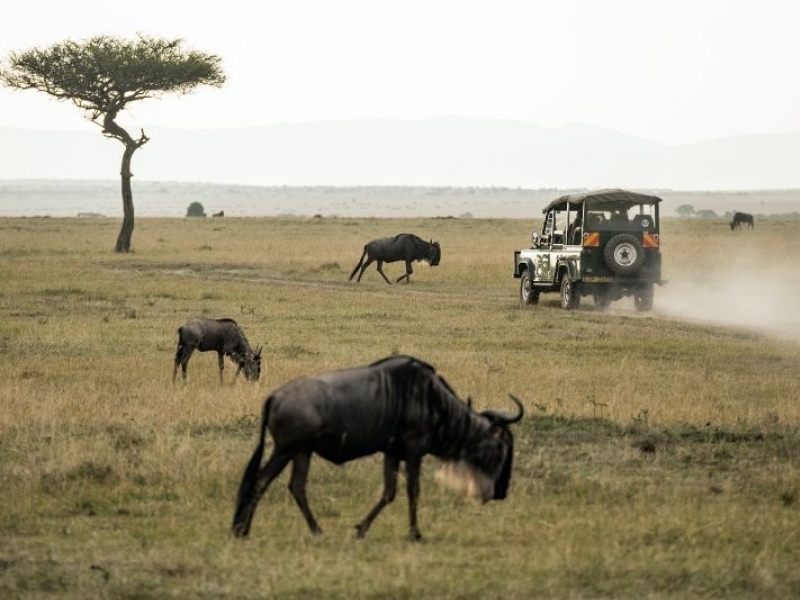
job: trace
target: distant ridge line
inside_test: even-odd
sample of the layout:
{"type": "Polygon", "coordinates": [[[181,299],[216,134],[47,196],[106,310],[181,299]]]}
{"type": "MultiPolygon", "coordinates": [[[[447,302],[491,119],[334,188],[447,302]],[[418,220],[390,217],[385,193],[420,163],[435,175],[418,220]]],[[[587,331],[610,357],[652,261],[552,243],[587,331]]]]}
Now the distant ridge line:
{"type": "MultiPolygon", "coordinates": [[[[683,190],[771,190],[800,188],[800,169],[796,169],[796,157],[800,155],[800,133],[749,135],[671,146],[586,124],[547,129],[521,121],[444,117],[415,120],[373,119],[270,125],[248,128],[186,130],[146,127],[150,142],[134,155],[132,167],[136,178],[152,181],[176,181],[268,186],[385,186],[553,189],[587,189],[607,187],[683,190]]],[[[47,131],[0,127],[0,179],[112,179],[118,172],[123,147],[93,131],[47,131]]]]}

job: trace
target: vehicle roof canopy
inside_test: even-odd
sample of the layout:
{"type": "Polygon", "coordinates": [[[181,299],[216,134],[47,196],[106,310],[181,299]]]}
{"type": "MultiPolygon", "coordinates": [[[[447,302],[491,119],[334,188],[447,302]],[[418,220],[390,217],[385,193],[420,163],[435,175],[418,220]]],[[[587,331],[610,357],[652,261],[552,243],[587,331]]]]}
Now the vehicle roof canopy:
{"type": "Polygon", "coordinates": [[[568,205],[578,205],[587,200],[592,207],[603,208],[623,208],[627,209],[633,206],[641,204],[654,204],[662,201],[660,197],[619,189],[604,189],[593,191],[564,195],[548,203],[543,210],[543,214],[552,209],[561,210],[566,210],[568,205]]]}

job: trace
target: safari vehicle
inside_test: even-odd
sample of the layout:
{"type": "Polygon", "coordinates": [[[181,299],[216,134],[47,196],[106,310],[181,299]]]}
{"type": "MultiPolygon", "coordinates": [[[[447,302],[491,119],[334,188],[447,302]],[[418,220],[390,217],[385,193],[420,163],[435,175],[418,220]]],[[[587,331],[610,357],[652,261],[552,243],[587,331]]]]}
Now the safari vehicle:
{"type": "Polygon", "coordinates": [[[558,291],[562,308],[570,310],[578,308],[582,296],[591,296],[598,308],[605,309],[611,302],[633,295],[636,310],[647,311],[653,307],[655,284],[662,285],[659,240],[659,197],[617,189],[610,189],[562,196],[552,201],[543,209],[544,219],[541,232],[532,233],[532,247],[514,251],[514,277],[520,279],[520,299],[523,304],[537,304],[541,293],[558,291]]]}

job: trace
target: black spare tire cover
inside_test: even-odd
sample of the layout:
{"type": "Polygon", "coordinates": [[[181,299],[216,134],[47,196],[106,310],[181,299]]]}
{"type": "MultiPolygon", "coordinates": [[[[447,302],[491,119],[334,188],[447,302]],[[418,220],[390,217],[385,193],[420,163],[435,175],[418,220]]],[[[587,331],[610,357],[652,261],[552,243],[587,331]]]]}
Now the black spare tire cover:
{"type": "Polygon", "coordinates": [[[637,272],[641,269],[645,258],[643,248],[640,241],[634,236],[629,234],[619,234],[612,237],[606,245],[604,249],[604,259],[606,264],[610,270],[617,274],[624,275],[632,274],[637,272]]]}

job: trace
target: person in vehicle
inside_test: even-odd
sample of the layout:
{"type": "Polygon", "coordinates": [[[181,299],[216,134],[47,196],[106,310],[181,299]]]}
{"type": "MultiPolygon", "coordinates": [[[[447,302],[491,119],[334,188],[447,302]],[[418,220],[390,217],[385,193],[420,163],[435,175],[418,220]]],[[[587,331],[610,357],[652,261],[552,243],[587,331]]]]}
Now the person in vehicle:
{"type": "Polygon", "coordinates": [[[624,209],[616,209],[612,212],[610,220],[610,224],[615,227],[627,225],[629,221],[627,213],[624,209]]]}
{"type": "Polygon", "coordinates": [[[574,245],[578,245],[581,243],[582,235],[582,213],[578,212],[573,223],[569,225],[568,229],[567,238],[567,243],[574,245]]]}

